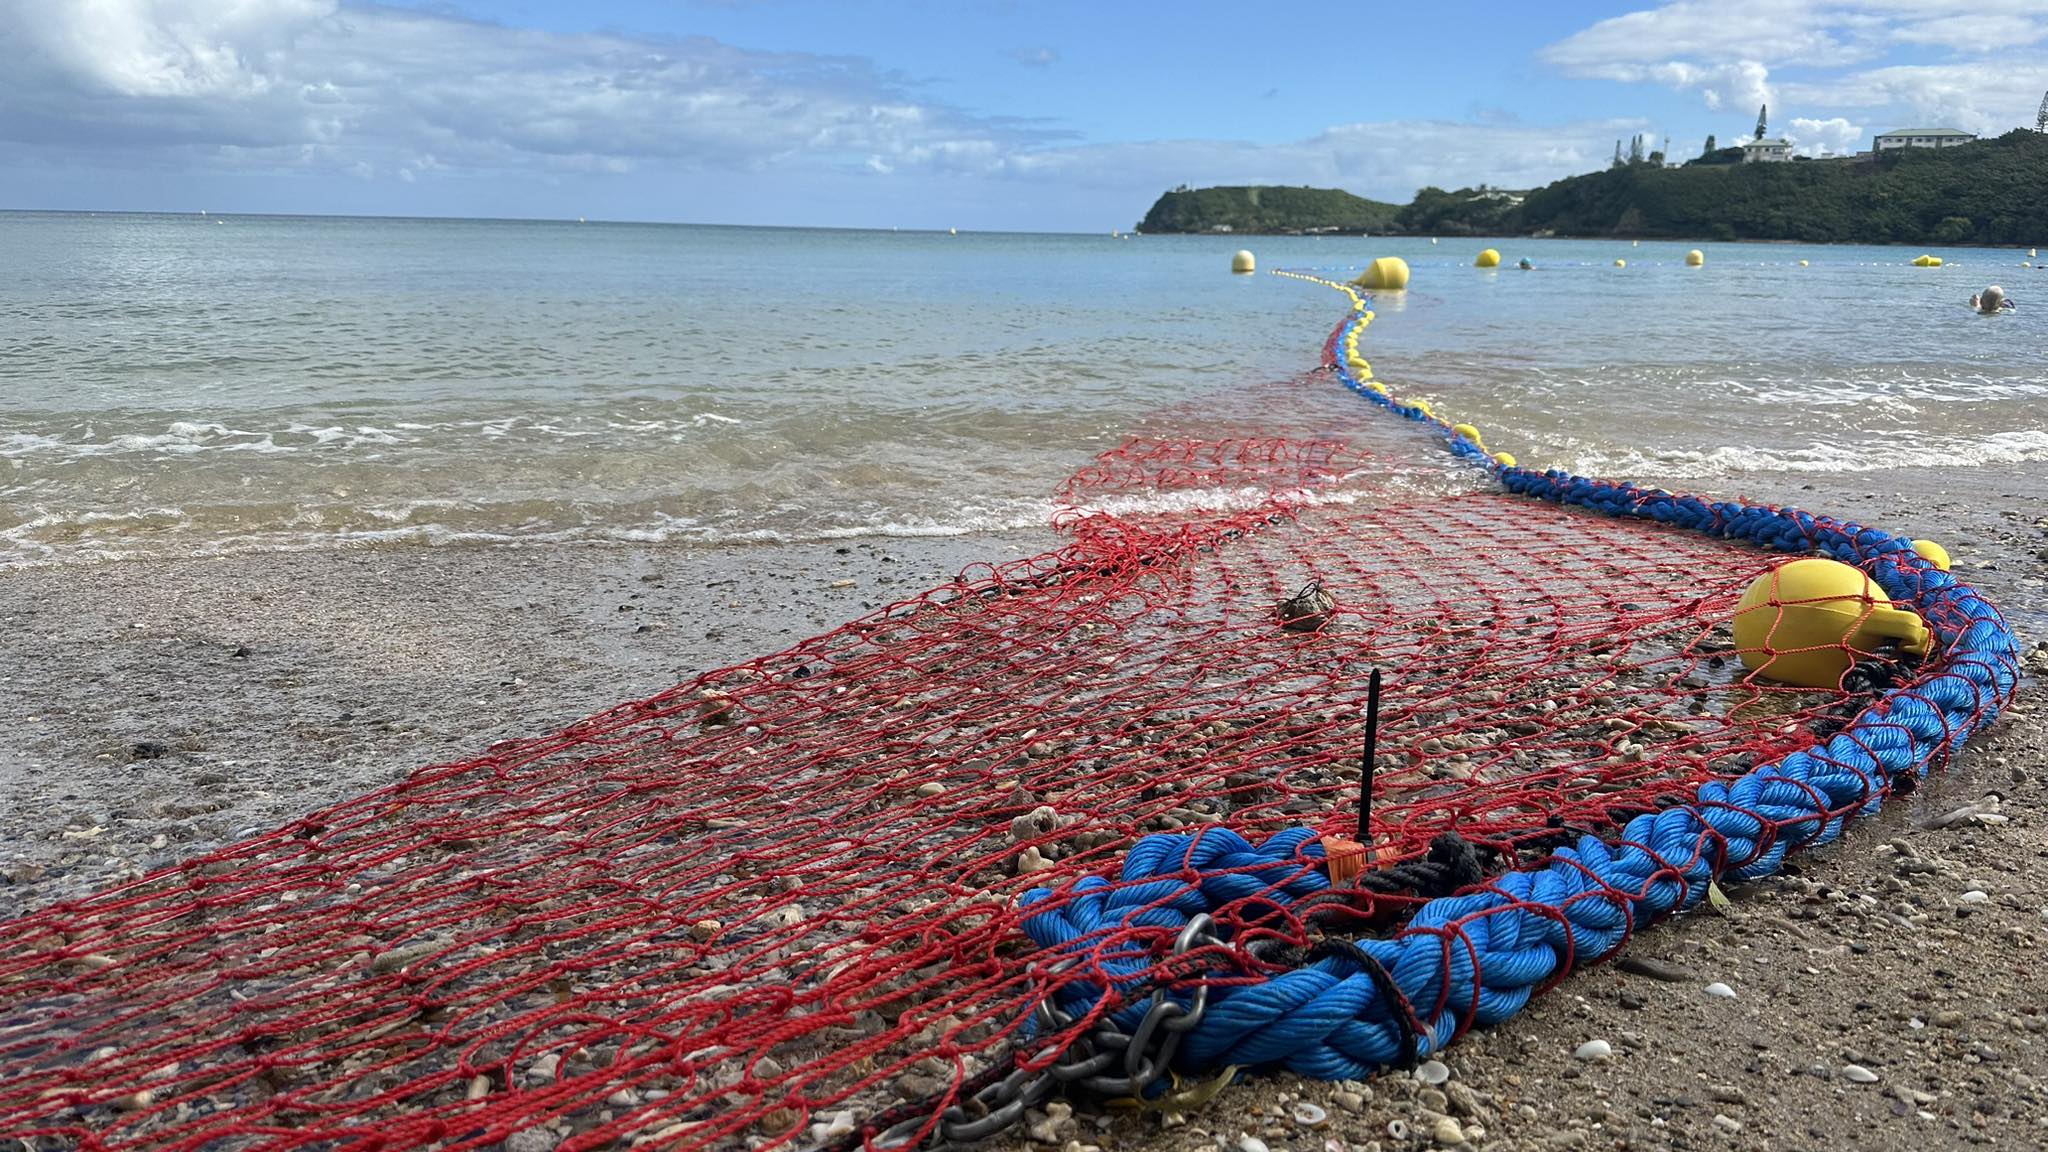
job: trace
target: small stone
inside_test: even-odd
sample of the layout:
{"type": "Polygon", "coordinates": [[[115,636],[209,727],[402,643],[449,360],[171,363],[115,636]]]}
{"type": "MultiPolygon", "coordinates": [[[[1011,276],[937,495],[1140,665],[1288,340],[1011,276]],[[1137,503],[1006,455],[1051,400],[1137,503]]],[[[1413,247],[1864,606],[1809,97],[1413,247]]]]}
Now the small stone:
{"type": "Polygon", "coordinates": [[[1339,1091],[1332,1094],[1333,1102],[1340,1108],[1347,1112],[1356,1113],[1363,1111],[1364,1102],[1363,1098],[1359,1093],[1348,1091],[1339,1091]]]}
{"type": "Polygon", "coordinates": [[[1583,1043],[1575,1049],[1573,1054],[1576,1059],[1583,1061],[1603,1061],[1609,1059],[1613,1052],[1611,1044],[1603,1039],[1594,1039],[1583,1043]]]}
{"type": "Polygon", "coordinates": [[[1876,1083],[1880,1079],[1877,1075],[1861,1065],[1853,1064],[1846,1064],[1840,1070],[1843,1078],[1855,1083],[1864,1084],[1876,1083]]]}
{"type": "Polygon", "coordinates": [[[1712,1120],[1713,1126],[1729,1133],[1739,1133],[1743,1127],[1742,1122],[1726,1115],[1717,1113],[1712,1120]]]}
{"type": "Polygon", "coordinates": [[[1981,890],[1972,889],[1963,893],[1958,898],[1958,902],[1966,904],[1979,904],[1988,902],[1989,898],[1988,894],[1981,890]]]}
{"type": "Polygon", "coordinates": [[[1426,1087],[1416,1094],[1416,1102],[1421,1108],[1434,1113],[1440,1113],[1448,1111],[1448,1099],[1445,1093],[1437,1089],[1426,1087]]]}
{"type": "Polygon", "coordinates": [[[504,1152],[552,1152],[561,1141],[561,1136],[550,1128],[541,1126],[534,1126],[515,1133],[505,1139],[501,1146],[504,1152]]]}
{"type": "Polygon", "coordinates": [[[1045,859],[1038,846],[1028,846],[1015,858],[1015,875],[1025,875],[1041,871],[1054,867],[1054,862],[1045,859]]]}
{"type": "Polygon", "coordinates": [[[527,1080],[536,1082],[552,1080],[555,1076],[560,1063],[560,1055],[553,1053],[547,1053],[536,1058],[526,1067],[524,1075],[527,1080]]]}
{"type": "Polygon", "coordinates": [[[1238,1152],[1269,1152],[1269,1147],[1264,1141],[1248,1133],[1241,1133],[1237,1143],[1238,1152]]]}
{"type": "Polygon", "coordinates": [[[1737,1087],[1730,1085],[1718,1085],[1710,1088],[1709,1093],[1710,1097],[1717,1102],[1733,1104],[1747,1104],[1746,1098],[1743,1092],[1737,1087]]]}
{"type": "Polygon", "coordinates": [[[1450,1079],[1450,1071],[1446,1065],[1434,1059],[1422,1062],[1414,1071],[1414,1079],[1428,1085],[1441,1085],[1450,1079]]]}
{"type": "Polygon", "coordinates": [[[1963,1022],[1964,1018],[1960,1011],[1952,1010],[1942,1010],[1934,1013],[1929,1020],[1934,1026],[1944,1028],[1952,1028],[1960,1026],[1963,1022]]]}
{"type": "Polygon", "coordinates": [[[704,919],[694,923],[688,932],[692,939],[699,941],[708,941],[718,935],[723,926],[721,922],[715,919],[704,919]]]}
{"type": "Polygon", "coordinates": [[[1431,1131],[1431,1138],[1436,1144],[1453,1147],[1462,1145],[1467,1141],[1462,1127],[1457,1120],[1449,1117],[1443,1117],[1434,1124],[1431,1131]]]}
{"type": "Polygon", "coordinates": [[[1732,999],[1736,998],[1736,992],[1727,984],[1720,982],[1715,982],[1706,986],[1704,990],[1707,995],[1719,998],[1732,999]]]}
{"type": "Polygon", "coordinates": [[[808,1138],[813,1145],[822,1144],[853,1134],[857,1129],[853,1111],[826,1113],[821,1120],[811,1125],[808,1138]]]}

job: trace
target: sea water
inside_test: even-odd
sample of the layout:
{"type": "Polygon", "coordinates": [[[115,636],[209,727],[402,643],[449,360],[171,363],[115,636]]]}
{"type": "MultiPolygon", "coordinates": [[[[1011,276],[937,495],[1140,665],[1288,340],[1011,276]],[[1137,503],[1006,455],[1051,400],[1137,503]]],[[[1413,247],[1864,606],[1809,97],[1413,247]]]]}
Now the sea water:
{"type": "MultiPolygon", "coordinates": [[[[1727,482],[1752,471],[1829,473],[1918,466],[2031,469],[2048,455],[2048,272],[2019,267],[2023,252],[1943,249],[1943,269],[1908,267],[1918,249],[1709,244],[1704,268],[1684,267],[1686,244],[1598,241],[900,233],[563,222],[0,213],[0,564],[396,542],[807,540],[1042,527],[1060,481],[1161,407],[1189,405],[1311,368],[1346,301],[1327,289],[1264,273],[1279,267],[1351,275],[1377,255],[1402,255],[1414,270],[1409,292],[1382,296],[1363,350],[1391,387],[1485,428],[1489,443],[1530,463],[1662,483],[1727,482]],[[2006,285],[2020,311],[1987,319],[1967,310],[1967,296],[1989,281],[2006,285]],[[1471,256],[1489,243],[1504,254],[1502,270],[1474,270],[1471,256]],[[1229,274],[1236,248],[1256,250],[1260,275],[1229,274]]],[[[1330,405],[1361,403],[1332,385],[1330,405]]]]}

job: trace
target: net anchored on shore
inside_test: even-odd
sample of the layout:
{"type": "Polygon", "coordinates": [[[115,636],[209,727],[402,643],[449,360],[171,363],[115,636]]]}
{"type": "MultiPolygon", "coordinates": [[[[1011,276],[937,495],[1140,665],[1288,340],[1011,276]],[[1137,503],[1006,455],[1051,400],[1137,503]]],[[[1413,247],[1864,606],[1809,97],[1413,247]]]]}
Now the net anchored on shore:
{"type": "Polygon", "coordinates": [[[1352,296],[1315,373],[1162,416],[1066,481],[1056,551],[962,576],[830,632],[532,739],[507,742],[144,878],[10,923],[0,978],[0,1133],[38,1149],[448,1148],[899,1148],[988,1137],[1059,1092],[1185,1108],[1233,1077],[1276,1068],[1346,1079],[1420,1060],[1705,897],[1715,879],[1768,875],[1954,753],[2012,698],[2019,670],[2014,640],[1990,604],[1893,534],[1824,517],[1530,469],[1374,379],[1359,350],[1371,303],[1349,285],[1289,272],[1352,296]],[[1794,555],[1849,563],[1927,626],[1928,652],[1857,651],[1837,684],[1801,688],[1751,673],[1733,626],[1744,590],[1794,555]]]}

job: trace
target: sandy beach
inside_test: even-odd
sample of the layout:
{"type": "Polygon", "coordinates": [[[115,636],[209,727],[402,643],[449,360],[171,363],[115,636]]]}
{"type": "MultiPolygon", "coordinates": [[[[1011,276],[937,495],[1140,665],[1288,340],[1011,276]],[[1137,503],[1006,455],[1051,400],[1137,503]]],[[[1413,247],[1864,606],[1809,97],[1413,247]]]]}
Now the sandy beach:
{"type": "MultiPolygon", "coordinates": [[[[372,547],[166,562],[55,566],[0,573],[8,691],[0,699],[0,782],[16,800],[0,818],[0,911],[13,914],[101,888],[516,735],[537,733],[712,668],[779,648],[944,579],[971,563],[1024,556],[1053,542],[1049,533],[745,547],[372,547]]],[[[1628,951],[1683,970],[1667,982],[1610,967],[1574,978],[1506,1026],[1468,1037],[1443,1056],[1453,1079],[1436,1089],[1395,1075],[1361,1086],[1255,1079],[1185,1118],[1041,1115],[1051,1146],[1179,1148],[1314,1148],[1335,1137],[1356,1148],[1467,1144],[1496,1149],[1665,1147],[1828,1148],[2038,1147],[2048,1136],[2048,996],[2033,982],[2048,924],[2048,834],[2037,814],[2048,791],[2048,718],[2026,691],[2018,707],[1948,772],[1778,880],[1733,888],[1734,907],[1658,928],[1628,951]],[[1997,791],[2009,823],[1924,832],[1919,822],[1997,791]],[[1572,1055],[1587,1040],[1606,1040],[1613,1057],[1590,1063],[1572,1055]],[[1328,1114],[1326,1127],[1296,1121],[1302,1100],[1328,1114]],[[1869,1070],[1874,1084],[1844,1079],[1848,1065],[1869,1070]],[[1702,991],[1717,980],[1736,992],[1729,1000],[1702,991]]],[[[1957,553],[1957,569],[2015,617],[2040,675],[2048,501],[2037,481],[1974,470],[1862,475],[1852,486],[1773,477],[1743,493],[1942,538],[1957,553]]]]}

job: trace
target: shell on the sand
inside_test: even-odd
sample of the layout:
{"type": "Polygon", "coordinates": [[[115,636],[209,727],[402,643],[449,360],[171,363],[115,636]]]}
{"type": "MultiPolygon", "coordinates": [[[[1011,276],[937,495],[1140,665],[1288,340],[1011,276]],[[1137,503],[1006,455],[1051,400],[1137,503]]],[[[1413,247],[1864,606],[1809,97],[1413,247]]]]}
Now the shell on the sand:
{"type": "Polygon", "coordinates": [[[1323,627],[1337,607],[1335,599],[1323,587],[1319,581],[1312,581],[1292,596],[1278,603],[1277,612],[1282,628],[1292,631],[1315,631],[1323,627]]]}

